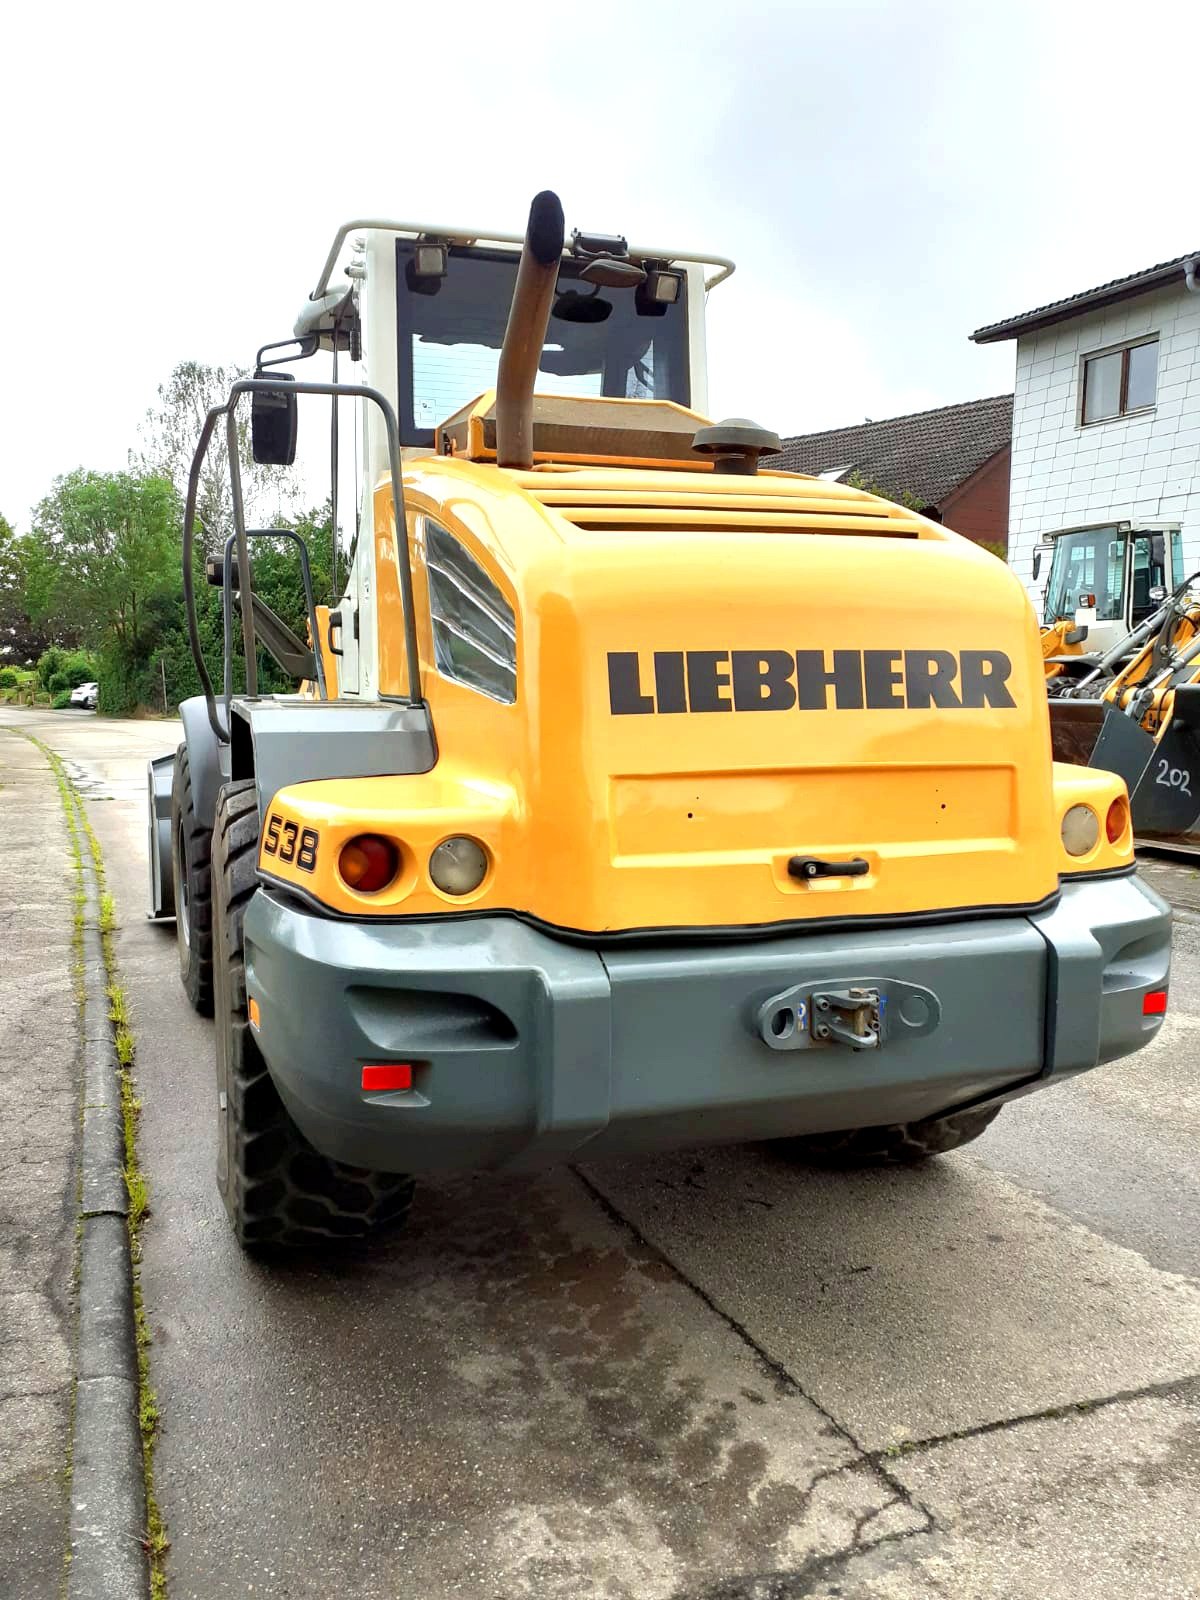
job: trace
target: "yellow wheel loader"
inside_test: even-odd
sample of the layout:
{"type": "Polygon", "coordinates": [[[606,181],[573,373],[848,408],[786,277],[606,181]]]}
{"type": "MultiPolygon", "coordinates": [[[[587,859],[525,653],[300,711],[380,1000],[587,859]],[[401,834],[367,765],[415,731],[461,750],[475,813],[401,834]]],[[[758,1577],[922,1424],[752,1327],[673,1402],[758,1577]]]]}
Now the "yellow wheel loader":
{"type": "Polygon", "coordinates": [[[1046,557],[1050,562],[1044,586],[1042,643],[1047,678],[1061,677],[1081,654],[1105,655],[1145,622],[1184,581],[1184,557],[1181,528],[1165,525],[1149,528],[1120,523],[1065,530],[1055,533],[1033,551],[1033,579],[1038,581],[1046,557]]]}
{"type": "Polygon", "coordinates": [[[1135,629],[1102,654],[1059,661],[1060,675],[1048,681],[1053,749],[1056,759],[1114,772],[1126,783],[1130,797],[1134,832],[1138,841],[1200,851],[1200,573],[1188,578],[1135,629]]]}
{"type": "Polygon", "coordinates": [[[523,237],[368,219],[341,229],[287,346],[263,346],[256,368],[208,418],[194,460],[184,528],[184,588],[203,695],[181,706],[185,743],[149,769],[152,915],[175,915],[182,973],[192,1003],[215,1014],[220,1188],[238,1238],[249,1247],[351,1237],[404,1213],[416,1174],[543,1165],[719,1141],[784,1140],[804,1159],[912,1162],[973,1140],[1008,1100],[1141,1048],[1158,1030],[1168,1000],[1169,912],[1135,873],[1126,788],[1113,774],[1052,764],[1038,627],[1021,586],[1001,563],[936,523],[851,487],[769,469],[778,437],[742,418],[713,424],[705,414],[704,322],[707,292],[734,269],[724,259],[577,230],[567,238],[558,199],[542,193],[523,237]],[[247,527],[236,451],[238,405],[248,404],[257,459],[292,460],[301,399],[356,409],[364,487],[348,579],[330,610],[313,593],[300,545],[310,637],[300,638],[253,591],[254,529],[247,527]],[[230,442],[234,527],[207,560],[226,607],[223,675],[215,686],[200,650],[193,597],[196,481],[216,427],[230,442]],[[361,382],[319,384],[279,370],[280,349],[349,358],[361,382]],[[293,694],[258,693],[260,645],[297,681],[293,694]],[[239,644],[246,688],[232,692],[239,644]]]}

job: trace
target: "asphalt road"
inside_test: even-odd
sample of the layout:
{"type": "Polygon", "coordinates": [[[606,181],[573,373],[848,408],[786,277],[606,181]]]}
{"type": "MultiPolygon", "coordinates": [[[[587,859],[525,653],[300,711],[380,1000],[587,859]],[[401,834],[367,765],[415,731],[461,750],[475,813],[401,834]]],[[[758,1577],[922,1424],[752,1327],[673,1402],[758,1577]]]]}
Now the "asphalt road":
{"type": "Polygon", "coordinates": [[[145,922],[145,758],[172,747],[178,725],[0,711],[37,731],[73,764],[103,848],[120,918],[118,954],[131,997],[153,1214],[146,1233],[143,1286],[154,1337],[152,1372],[165,1418],[156,1471],[169,1533],[172,1600],[261,1595],[299,1600],[435,1600],[451,1595],[517,1600],[788,1600],[795,1596],[1039,1600],[1200,1595],[1200,1096],[1194,1079],[1200,1014],[1200,923],[1178,922],[1170,1017],[1156,1042],[1137,1057],[1012,1105],[971,1150],[910,1172],[833,1176],[796,1167],[767,1147],[695,1152],[521,1179],[475,1178],[424,1186],[407,1232],[330,1264],[254,1265],[234,1248],[214,1186],[212,1026],[190,1013],[177,981],[173,932],[145,922]]]}

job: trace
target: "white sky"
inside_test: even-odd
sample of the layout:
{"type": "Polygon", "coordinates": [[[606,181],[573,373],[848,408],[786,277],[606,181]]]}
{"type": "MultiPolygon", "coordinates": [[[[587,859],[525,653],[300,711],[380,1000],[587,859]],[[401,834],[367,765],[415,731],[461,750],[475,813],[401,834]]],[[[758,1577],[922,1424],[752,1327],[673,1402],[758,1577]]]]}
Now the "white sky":
{"type": "Polygon", "coordinates": [[[1196,128],[1197,10],[1187,3],[1042,0],[795,3],[641,0],[320,4],[53,4],[8,9],[0,115],[0,236],[4,265],[5,381],[0,399],[0,509],[20,528],[55,475],[75,468],[120,469],[157,386],[180,358],[249,362],[258,343],[287,334],[340,219],[372,212],[519,231],[536,189],[558,190],[570,225],[733,255],[739,270],[709,301],[710,411],[748,414],[786,435],[999,392],[1011,386],[1013,345],[979,348],[966,341],[973,327],[1200,246],[1200,150],[1196,128]]]}

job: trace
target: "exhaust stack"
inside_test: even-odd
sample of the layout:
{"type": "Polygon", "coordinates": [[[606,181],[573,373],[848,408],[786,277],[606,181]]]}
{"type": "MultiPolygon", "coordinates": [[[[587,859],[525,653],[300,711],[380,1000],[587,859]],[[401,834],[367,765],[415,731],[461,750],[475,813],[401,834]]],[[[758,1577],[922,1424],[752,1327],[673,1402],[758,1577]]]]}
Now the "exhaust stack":
{"type": "Polygon", "coordinates": [[[550,316],[564,241],[564,218],[560,200],[551,190],[538,193],[532,202],[498,368],[496,398],[497,463],[501,466],[528,470],[533,463],[532,414],[535,382],[550,316]]]}

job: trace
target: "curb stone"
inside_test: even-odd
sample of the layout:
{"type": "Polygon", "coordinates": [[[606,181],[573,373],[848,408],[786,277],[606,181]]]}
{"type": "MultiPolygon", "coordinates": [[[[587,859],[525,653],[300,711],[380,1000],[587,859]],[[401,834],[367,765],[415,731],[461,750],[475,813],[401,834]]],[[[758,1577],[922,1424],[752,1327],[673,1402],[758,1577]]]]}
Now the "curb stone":
{"type": "MultiPolygon", "coordinates": [[[[145,1545],[146,1509],[143,1454],[139,1420],[139,1391],[125,1164],[125,1138],[117,1058],[107,996],[108,974],[102,939],[100,898],[94,864],[84,843],[79,852],[83,894],[83,1055],[79,1286],[76,1393],[73,1421],[67,1600],[138,1600],[149,1593],[149,1570],[145,1545]]],[[[82,819],[82,806],[72,784],[68,791],[78,819],[82,819]]]]}

